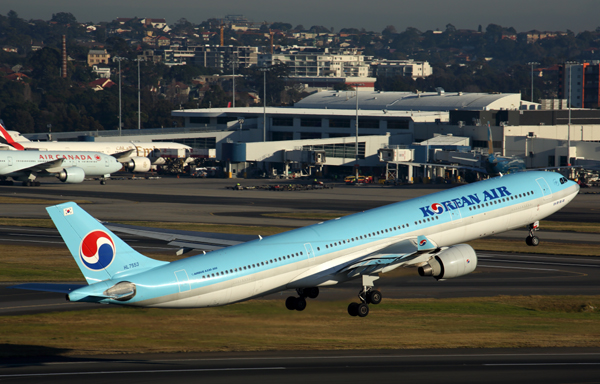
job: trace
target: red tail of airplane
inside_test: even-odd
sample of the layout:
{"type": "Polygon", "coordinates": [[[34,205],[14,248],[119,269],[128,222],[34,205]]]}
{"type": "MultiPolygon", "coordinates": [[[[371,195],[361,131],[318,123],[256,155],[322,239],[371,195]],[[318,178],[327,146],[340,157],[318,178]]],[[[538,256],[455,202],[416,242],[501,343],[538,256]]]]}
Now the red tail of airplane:
{"type": "Polygon", "coordinates": [[[18,150],[24,150],[25,148],[20,144],[14,141],[10,135],[1,123],[0,124],[0,143],[3,143],[9,145],[18,150]]]}

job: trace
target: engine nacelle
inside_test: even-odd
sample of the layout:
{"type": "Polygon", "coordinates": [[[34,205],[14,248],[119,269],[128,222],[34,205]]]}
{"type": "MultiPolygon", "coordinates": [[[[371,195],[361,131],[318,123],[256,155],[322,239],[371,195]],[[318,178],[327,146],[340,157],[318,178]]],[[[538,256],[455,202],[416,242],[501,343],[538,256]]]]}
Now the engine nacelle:
{"type": "Polygon", "coordinates": [[[131,157],[129,161],[128,162],[124,164],[125,168],[130,172],[147,172],[150,170],[151,166],[152,165],[150,160],[146,157],[131,157]]]}
{"type": "Polygon", "coordinates": [[[57,176],[60,181],[67,183],[80,183],[84,180],[85,176],[85,172],[82,168],[76,167],[69,167],[71,168],[66,168],[61,171],[57,176]]]}
{"type": "Polygon", "coordinates": [[[477,266],[477,256],[473,248],[466,244],[461,244],[451,247],[443,251],[430,260],[426,265],[418,268],[419,276],[432,276],[438,280],[453,278],[465,275],[474,271],[477,266]]]}

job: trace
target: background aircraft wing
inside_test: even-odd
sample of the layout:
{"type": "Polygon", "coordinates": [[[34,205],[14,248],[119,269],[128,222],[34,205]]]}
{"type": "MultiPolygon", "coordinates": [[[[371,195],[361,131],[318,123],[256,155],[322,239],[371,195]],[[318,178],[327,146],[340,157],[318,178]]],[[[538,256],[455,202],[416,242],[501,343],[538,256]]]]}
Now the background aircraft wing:
{"type": "Polygon", "coordinates": [[[111,156],[115,157],[118,160],[125,160],[129,159],[135,150],[136,149],[132,149],[125,151],[111,154],[111,156]]]}
{"type": "Polygon", "coordinates": [[[252,235],[245,235],[225,234],[215,233],[154,228],[110,223],[103,223],[106,227],[112,231],[168,241],[168,245],[177,246],[181,248],[178,254],[182,254],[195,249],[207,251],[221,249],[230,246],[239,244],[253,240],[258,239],[258,236],[252,235]]]}
{"type": "Polygon", "coordinates": [[[397,163],[402,165],[423,166],[429,166],[446,168],[451,169],[459,169],[470,170],[486,174],[489,172],[486,169],[478,167],[474,167],[458,165],[447,164],[435,163],[429,163],[407,162],[399,162],[397,163]]]}

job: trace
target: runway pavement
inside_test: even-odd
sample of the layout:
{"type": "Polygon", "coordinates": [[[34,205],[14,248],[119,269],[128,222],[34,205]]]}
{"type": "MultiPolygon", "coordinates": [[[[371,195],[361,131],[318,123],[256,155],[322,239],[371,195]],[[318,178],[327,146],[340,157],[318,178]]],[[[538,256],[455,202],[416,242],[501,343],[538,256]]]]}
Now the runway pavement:
{"type": "MultiPolygon", "coordinates": [[[[102,220],[128,220],[179,221],[222,224],[240,224],[302,226],[314,223],[314,220],[295,220],[265,217],[261,214],[301,211],[348,212],[353,213],[420,196],[453,187],[452,185],[424,185],[384,187],[378,185],[348,186],[337,183],[333,189],[302,191],[285,191],[251,190],[235,191],[227,188],[238,182],[246,186],[269,185],[283,182],[275,180],[242,180],[171,178],[153,180],[113,180],[103,186],[94,181],[87,181],[80,184],[65,185],[59,182],[48,182],[39,187],[0,186],[0,196],[51,199],[56,201],[75,200],[90,202],[85,207],[91,214],[102,220]]],[[[596,222],[600,221],[600,194],[596,194],[600,188],[582,189],[579,196],[565,208],[551,216],[549,220],[565,221],[596,222]]],[[[0,207],[0,217],[48,218],[43,205],[19,204],[5,204],[0,207]]],[[[290,181],[284,183],[308,183],[305,181],[290,181]]]]}
{"type": "Polygon", "coordinates": [[[37,360],[15,360],[0,362],[0,381],[4,383],[118,383],[235,383],[242,382],[246,384],[279,383],[298,384],[315,383],[478,383],[530,383],[598,383],[600,370],[600,349],[594,349],[521,349],[515,350],[478,349],[474,350],[411,350],[319,351],[185,354],[86,358],[64,358],[37,360]]]}

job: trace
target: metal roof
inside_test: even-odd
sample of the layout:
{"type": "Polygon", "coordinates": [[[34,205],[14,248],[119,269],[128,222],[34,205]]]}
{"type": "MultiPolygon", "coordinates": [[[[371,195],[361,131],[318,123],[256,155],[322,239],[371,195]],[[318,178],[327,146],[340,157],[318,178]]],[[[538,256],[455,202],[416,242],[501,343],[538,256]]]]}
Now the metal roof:
{"type": "MultiPolygon", "coordinates": [[[[416,93],[408,92],[380,92],[358,91],[358,98],[359,109],[398,111],[398,110],[425,111],[474,110],[497,110],[506,109],[519,110],[522,96],[518,93],[483,93],[439,92],[416,93]]],[[[356,109],[356,91],[323,91],[310,95],[294,105],[298,108],[323,109],[356,109]]]]}

